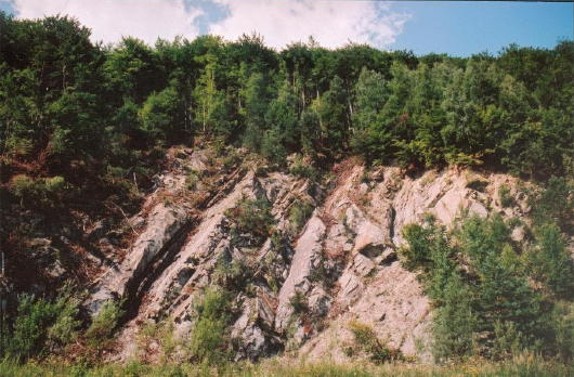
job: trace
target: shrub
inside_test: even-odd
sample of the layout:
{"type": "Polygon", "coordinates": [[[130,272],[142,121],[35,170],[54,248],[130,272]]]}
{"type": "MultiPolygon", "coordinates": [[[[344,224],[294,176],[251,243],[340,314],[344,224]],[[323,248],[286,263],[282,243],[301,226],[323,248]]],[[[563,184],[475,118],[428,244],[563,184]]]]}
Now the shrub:
{"type": "Polygon", "coordinates": [[[61,348],[75,340],[78,335],[78,329],[81,323],[81,322],[78,318],[80,300],[72,296],[70,292],[59,297],[54,304],[57,314],[54,322],[48,330],[47,336],[50,348],[53,350],[57,348],[61,348]]]}
{"type": "Polygon", "coordinates": [[[107,341],[111,338],[120,318],[123,316],[123,311],[120,307],[120,304],[112,300],[107,300],[102,306],[86,332],[85,335],[89,345],[97,349],[101,349],[107,347],[107,341]]]}
{"type": "Polygon", "coordinates": [[[427,272],[430,268],[432,263],[430,245],[430,239],[432,236],[432,231],[416,224],[408,224],[403,229],[403,236],[407,241],[409,246],[400,248],[399,252],[402,258],[402,265],[407,269],[411,271],[422,270],[427,272]]]}
{"type": "Polygon", "coordinates": [[[231,310],[231,295],[225,290],[218,288],[211,288],[206,290],[205,294],[203,298],[196,308],[197,314],[197,318],[190,341],[190,349],[192,357],[195,361],[202,362],[209,364],[219,364],[228,360],[230,356],[230,350],[231,342],[229,336],[226,332],[227,327],[232,318],[230,314],[231,310]]]}
{"type": "Polygon", "coordinates": [[[320,177],[320,172],[315,168],[307,161],[303,157],[297,156],[289,167],[289,173],[297,177],[310,179],[312,181],[317,181],[320,177]]]}
{"type": "Polygon", "coordinates": [[[9,340],[9,354],[13,357],[19,359],[27,358],[40,353],[43,349],[47,336],[47,329],[56,316],[53,306],[48,301],[41,299],[37,299],[32,295],[25,294],[18,297],[19,303],[12,336],[9,340]]]}
{"type": "Polygon", "coordinates": [[[555,352],[561,361],[571,363],[574,359],[574,304],[571,302],[559,302],[554,309],[553,316],[553,329],[554,337],[551,341],[556,348],[555,352]]]}
{"type": "Polygon", "coordinates": [[[65,180],[63,177],[59,176],[53,176],[55,177],[44,178],[44,183],[43,181],[44,189],[49,193],[56,193],[61,190],[65,187],[65,180]]]}
{"type": "Polygon", "coordinates": [[[8,134],[6,138],[4,143],[5,151],[3,151],[4,157],[8,158],[12,157],[13,158],[24,157],[29,156],[32,151],[34,146],[33,141],[28,138],[12,134],[8,134]]]}
{"type": "Polygon", "coordinates": [[[12,335],[8,341],[8,350],[10,355],[17,359],[24,359],[42,354],[48,347],[52,350],[66,345],[76,337],[79,324],[77,319],[78,311],[78,301],[71,294],[69,289],[61,292],[56,301],[51,301],[41,298],[37,298],[32,295],[26,294],[19,296],[17,314],[14,322],[12,335]]]}
{"type": "MultiPolygon", "coordinates": [[[[431,223],[423,226],[413,225],[406,228],[404,234],[409,246],[401,251],[407,267],[420,270],[424,286],[435,307],[433,331],[435,357],[439,360],[457,359],[474,354],[495,359],[508,358],[522,351],[538,351],[545,341],[546,335],[551,329],[546,317],[551,307],[550,301],[545,303],[532,283],[533,278],[552,287],[567,287],[573,278],[550,279],[550,276],[572,276],[561,261],[567,260],[560,245],[559,228],[548,229],[545,235],[536,239],[539,245],[535,250],[547,250],[536,255],[541,260],[534,264],[541,270],[536,273],[536,268],[527,269],[523,258],[510,239],[510,229],[499,215],[488,219],[473,217],[465,219],[460,227],[448,233],[431,223]]],[[[568,288],[560,288],[561,293],[567,292],[568,288]]]]}
{"type": "Polygon", "coordinates": [[[10,192],[22,201],[23,201],[26,196],[32,195],[35,190],[35,181],[30,177],[24,174],[20,174],[13,177],[10,182],[10,192]]]}
{"type": "Polygon", "coordinates": [[[531,274],[535,279],[543,284],[555,295],[562,298],[571,298],[574,294],[574,262],[566,248],[566,244],[558,226],[553,224],[545,224],[536,230],[536,235],[537,247],[531,249],[527,254],[527,258],[531,274]]]}
{"type": "Polygon", "coordinates": [[[313,212],[314,208],[309,202],[297,199],[290,208],[288,217],[289,219],[290,231],[292,235],[298,234],[304,225],[307,220],[313,212]]]}
{"type": "Polygon", "coordinates": [[[355,321],[351,321],[349,324],[349,330],[353,333],[355,346],[359,349],[368,354],[372,362],[379,364],[397,360],[402,358],[400,351],[391,349],[382,341],[378,338],[374,330],[369,325],[355,321]]]}
{"type": "Polygon", "coordinates": [[[229,170],[236,167],[241,161],[241,156],[236,152],[238,151],[234,148],[227,148],[227,150],[225,156],[221,159],[221,163],[224,168],[224,169],[229,170]]]}
{"type": "Polygon", "coordinates": [[[259,246],[269,237],[271,229],[275,221],[271,213],[271,206],[266,198],[259,198],[257,199],[244,199],[234,208],[226,212],[226,215],[233,221],[232,235],[236,238],[245,234],[250,235],[249,244],[253,246],[259,246]]]}
{"type": "Polygon", "coordinates": [[[237,292],[243,291],[248,284],[249,284],[254,272],[252,267],[248,265],[245,259],[233,259],[229,256],[227,257],[222,257],[218,260],[213,274],[214,282],[225,289],[237,292]]]}
{"type": "Polygon", "coordinates": [[[10,182],[10,191],[16,198],[20,199],[21,204],[25,203],[30,205],[49,208],[58,206],[60,204],[62,195],[67,186],[64,178],[60,176],[57,176],[45,178],[33,178],[23,174],[20,174],[13,177],[10,182]]]}
{"type": "Polygon", "coordinates": [[[409,224],[403,228],[403,235],[408,244],[408,247],[402,247],[399,251],[402,259],[402,263],[405,268],[412,271],[420,270],[428,274],[435,265],[448,262],[445,258],[451,257],[453,250],[449,247],[446,232],[444,228],[436,224],[434,217],[428,216],[423,225],[409,224]]]}
{"type": "Polygon", "coordinates": [[[574,218],[574,213],[571,208],[574,208],[574,186],[562,177],[552,177],[549,180],[544,191],[538,197],[533,199],[533,216],[536,223],[540,225],[549,222],[553,222],[560,226],[561,230],[572,230],[572,222],[574,218]]]}
{"type": "Polygon", "coordinates": [[[502,207],[506,208],[510,207],[514,205],[514,199],[511,194],[510,189],[507,185],[501,185],[499,188],[498,192],[499,196],[499,200],[502,207]]]}
{"type": "Polygon", "coordinates": [[[188,190],[192,191],[196,190],[198,182],[200,181],[199,174],[194,170],[190,170],[192,171],[189,171],[186,177],[186,186],[188,190]]]}
{"type": "Polygon", "coordinates": [[[450,359],[461,359],[472,354],[474,350],[474,332],[476,329],[476,317],[473,312],[471,295],[472,293],[464,284],[457,274],[452,273],[447,277],[444,289],[439,301],[440,305],[434,314],[434,322],[432,327],[433,341],[433,355],[437,361],[442,361],[450,359]]]}
{"type": "Polygon", "coordinates": [[[486,188],[488,185],[488,181],[486,181],[481,178],[476,178],[469,180],[466,185],[466,187],[474,190],[480,192],[484,192],[486,188]]]}
{"type": "Polygon", "coordinates": [[[504,356],[496,353],[496,344],[497,340],[495,324],[499,322],[506,326],[515,326],[516,332],[521,334],[520,341],[520,347],[534,349],[538,335],[542,329],[541,317],[543,313],[540,303],[540,297],[533,289],[529,283],[529,277],[525,274],[522,261],[518,256],[510,241],[510,230],[499,216],[495,216],[489,219],[482,219],[475,217],[465,220],[460,232],[455,238],[460,247],[461,254],[467,259],[468,267],[468,272],[461,274],[467,288],[470,289],[471,305],[477,318],[475,332],[480,334],[478,341],[480,347],[479,352],[487,356],[495,358],[504,356]]]}
{"type": "Polygon", "coordinates": [[[170,361],[170,357],[176,349],[178,342],[174,337],[174,326],[172,321],[167,320],[160,322],[151,322],[143,326],[138,336],[138,346],[144,357],[148,347],[152,342],[160,345],[162,353],[161,354],[160,362],[164,363],[170,361]]]}
{"type": "Polygon", "coordinates": [[[519,355],[523,350],[522,344],[525,342],[522,338],[522,334],[518,331],[515,323],[511,321],[504,321],[506,322],[497,321],[494,325],[494,338],[495,338],[493,350],[492,352],[495,357],[499,359],[508,359],[512,357],[512,355],[519,355]]]}
{"type": "Polygon", "coordinates": [[[304,294],[300,291],[296,291],[294,295],[289,299],[289,302],[294,311],[295,314],[300,314],[307,313],[309,310],[307,299],[304,294]]]}

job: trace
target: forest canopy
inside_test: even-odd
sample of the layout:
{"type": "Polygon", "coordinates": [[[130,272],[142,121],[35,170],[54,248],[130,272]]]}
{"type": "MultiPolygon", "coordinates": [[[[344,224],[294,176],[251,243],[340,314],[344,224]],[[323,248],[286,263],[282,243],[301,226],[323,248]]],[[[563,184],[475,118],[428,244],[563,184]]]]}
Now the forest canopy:
{"type": "Polygon", "coordinates": [[[450,165],[481,165],[536,179],[574,174],[574,42],[562,40],[554,49],[522,48],[511,44],[496,56],[481,53],[464,59],[434,54],[419,57],[408,51],[382,51],[366,45],[350,44],[335,50],[324,49],[313,41],[291,44],[279,52],[266,46],[260,35],[245,35],[235,42],[209,35],[190,40],[179,38],[169,41],[159,39],[153,48],[138,39],[127,37],[115,46],[104,46],[90,42],[90,30],[73,19],[60,16],[36,20],[19,20],[0,12],[0,144],[3,184],[7,184],[13,194],[27,193],[28,201],[41,203],[57,197],[60,187],[86,189],[86,180],[98,177],[94,189],[116,185],[128,172],[140,172],[157,152],[173,143],[191,143],[195,137],[246,147],[281,166],[288,154],[302,153],[320,164],[354,154],[362,155],[368,163],[399,164],[406,167],[427,168],[450,165]]]}

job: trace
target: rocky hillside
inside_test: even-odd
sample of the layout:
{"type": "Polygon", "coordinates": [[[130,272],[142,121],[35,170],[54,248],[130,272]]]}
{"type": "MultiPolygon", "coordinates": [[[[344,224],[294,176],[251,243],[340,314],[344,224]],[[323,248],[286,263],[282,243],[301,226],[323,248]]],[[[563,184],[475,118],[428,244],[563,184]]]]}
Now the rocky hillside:
{"type": "Polygon", "coordinates": [[[510,46],[495,56],[477,54],[466,58],[384,51],[352,43],[333,50],[310,43],[295,43],[280,51],[267,47],[258,35],[245,35],[233,42],[214,36],[160,41],[154,48],[129,35],[113,47],[92,43],[89,29],[66,15],[28,21],[0,11],[0,246],[2,265],[0,279],[1,318],[0,357],[23,361],[63,356],[66,362],[95,363],[103,359],[204,362],[218,364],[232,360],[259,358],[274,354],[338,360],[364,355],[379,363],[402,357],[428,359],[431,342],[435,361],[455,361],[461,357],[510,358],[526,351],[571,362],[574,356],[574,264],[570,254],[574,240],[574,134],[572,70],[574,42],[565,40],[550,49],[510,46]],[[541,187],[493,172],[506,172],[538,182],[541,187]]]}
{"type": "MultiPolygon", "coordinates": [[[[530,211],[525,194],[516,192],[517,180],[507,175],[485,174],[464,170],[428,171],[422,175],[410,176],[398,168],[388,167],[367,170],[360,162],[351,159],[336,165],[328,176],[319,182],[301,160],[291,161],[291,174],[269,171],[258,161],[242,152],[229,149],[226,158],[216,158],[211,150],[199,149],[174,149],[169,152],[170,166],[158,179],[156,190],[147,199],[140,212],[130,219],[126,231],[132,240],[128,249],[116,251],[119,256],[93,285],[86,306],[95,314],[106,300],[122,300],[128,311],[119,333],[114,360],[139,356],[152,361],[160,355],[161,341],[141,335],[144,328],[158,322],[167,323],[182,343],[193,333],[206,289],[215,285],[223,287],[232,294],[227,333],[233,341],[234,359],[256,359],[283,351],[310,359],[330,357],[341,361],[353,354],[353,334],[350,327],[359,325],[370,329],[392,349],[400,350],[403,355],[425,359],[429,357],[428,349],[431,308],[415,275],[402,267],[396,251],[405,243],[400,232],[406,224],[419,222],[430,213],[443,224],[450,225],[465,211],[484,216],[495,211],[506,217],[523,216],[530,211]],[[514,206],[501,206],[499,190],[510,187],[514,206]]],[[[513,239],[522,240],[523,232],[519,226],[513,233],[513,239]]],[[[170,357],[184,357],[184,352],[176,347],[170,357]]]]}

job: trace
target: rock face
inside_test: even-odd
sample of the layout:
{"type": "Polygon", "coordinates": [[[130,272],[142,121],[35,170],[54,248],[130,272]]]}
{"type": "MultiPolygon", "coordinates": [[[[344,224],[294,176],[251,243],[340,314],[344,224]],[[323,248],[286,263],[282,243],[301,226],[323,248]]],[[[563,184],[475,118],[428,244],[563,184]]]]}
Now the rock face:
{"type": "MultiPolygon", "coordinates": [[[[128,358],[135,355],[138,335],[143,324],[162,320],[172,322],[178,339],[184,339],[192,333],[197,315],[194,309],[206,288],[236,278],[221,270],[221,262],[238,266],[242,282],[230,285],[235,310],[229,330],[234,346],[235,358],[257,359],[280,351],[297,349],[299,356],[313,359],[326,357],[340,362],[347,357],[345,350],[352,345],[351,321],[360,322],[371,327],[379,337],[407,355],[426,359],[431,309],[415,274],[402,268],[395,251],[405,243],[400,232],[406,224],[420,222],[428,213],[449,227],[464,210],[483,217],[494,211],[510,217],[528,211],[525,200],[517,199],[515,208],[503,208],[496,198],[501,185],[516,186],[514,179],[504,175],[482,175],[469,171],[430,171],[418,177],[408,177],[398,168],[391,167],[370,171],[350,159],[334,167],[332,180],[323,186],[306,179],[282,173],[257,174],[257,163],[217,167],[207,151],[199,150],[178,156],[178,169],[166,171],[156,192],[149,197],[141,213],[130,220],[138,234],[123,259],[103,274],[93,289],[87,305],[94,313],[106,299],[126,299],[130,310],[119,337],[118,358],[128,358]],[[260,199],[270,203],[270,212],[275,222],[266,241],[255,244],[249,235],[237,233],[231,213],[245,199],[260,199]],[[191,170],[201,174],[206,182],[193,189],[186,187],[185,173],[191,170]],[[296,210],[303,202],[311,209],[303,222],[296,210]]],[[[513,237],[522,237],[518,229],[513,237]]]]}
{"type": "Polygon", "coordinates": [[[111,298],[133,295],[137,292],[130,292],[138,289],[139,281],[145,279],[144,275],[152,263],[159,258],[164,258],[170,247],[174,249],[174,244],[187,223],[187,216],[184,210],[176,208],[169,208],[160,203],[151,212],[144,231],[138,236],[131,250],[123,262],[109,271],[99,283],[99,290],[93,295],[92,308],[96,312],[100,303],[111,298]]]}

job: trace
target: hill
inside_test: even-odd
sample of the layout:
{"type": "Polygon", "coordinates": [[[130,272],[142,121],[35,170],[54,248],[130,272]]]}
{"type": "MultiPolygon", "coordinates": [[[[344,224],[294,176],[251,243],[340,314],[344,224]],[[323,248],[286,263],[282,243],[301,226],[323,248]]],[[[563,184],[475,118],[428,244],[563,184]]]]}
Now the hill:
{"type": "Polygon", "coordinates": [[[379,363],[395,360],[445,361],[476,357],[499,360],[530,352],[568,362],[574,353],[573,264],[572,260],[574,156],[572,42],[564,41],[551,50],[510,47],[497,56],[479,55],[466,59],[437,55],[417,57],[407,52],[385,52],[357,44],[331,51],[315,45],[295,44],[279,52],[267,48],[256,34],[231,43],[209,35],[192,40],[159,41],[154,48],[127,37],[118,46],[106,47],[90,44],[89,30],[64,16],[21,22],[1,13],[0,124],[1,143],[0,240],[7,263],[2,283],[8,337],[2,337],[2,352],[20,360],[52,356],[74,361],[130,360],[218,363],[280,355],[341,361],[367,359],[379,363]]]}

